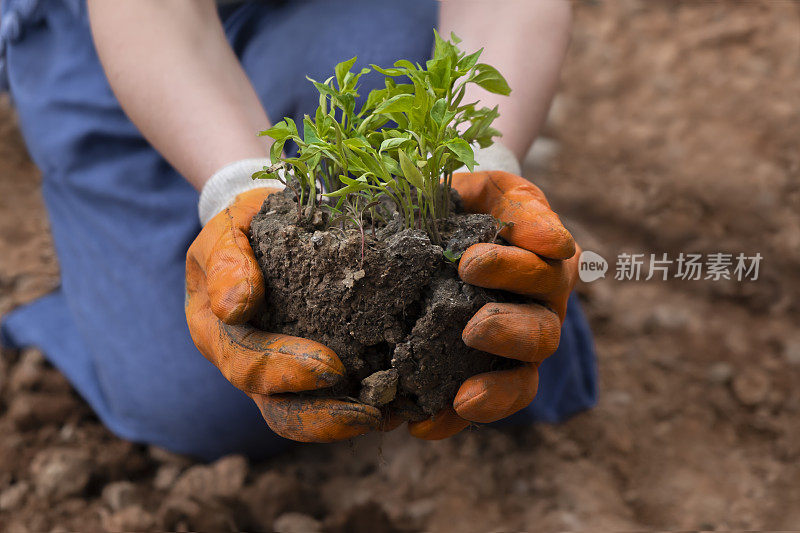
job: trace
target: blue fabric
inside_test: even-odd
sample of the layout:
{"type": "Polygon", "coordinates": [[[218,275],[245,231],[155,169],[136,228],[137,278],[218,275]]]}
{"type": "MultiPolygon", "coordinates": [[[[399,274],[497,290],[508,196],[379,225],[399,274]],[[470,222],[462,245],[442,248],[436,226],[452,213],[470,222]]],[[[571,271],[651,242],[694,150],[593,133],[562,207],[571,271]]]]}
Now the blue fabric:
{"type": "MultiPolygon", "coordinates": [[[[200,229],[196,214],[197,192],[148,144],[123,113],[106,80],[93,47],[84,3],[74,0],[4,0],[2,21],[8,21],[2,47],[10,90],[29,151],[43,174],[43,192],[61,268],[62,287],[55,293],[11,313],[2,325],[3,342],[15,346],[38,345],[68,378],[112,431],[125,438],[207,458],[238,452],[256,456],[274,454],[288,443],[268,430],[250,399],[230,385],[193,347],[183,314],[185,252],[200,229]]],[[[432,0],[313,0],[288,2],[256,2],[220,9],[227,35],[272,119],[289,116],[297,120],[315,109],[318,97],[304,76],[325,79],[335,63],[358,54],[360,64],[388,64],[401,57],[422,61],[430,53],[438,6],[432,0]]],[[[518,419],[555,421],[594,404],[596,398],[594,360],[591,337],[576,300],[572,302],[558,352],[541,366],[540,396],[518,419]]]]}

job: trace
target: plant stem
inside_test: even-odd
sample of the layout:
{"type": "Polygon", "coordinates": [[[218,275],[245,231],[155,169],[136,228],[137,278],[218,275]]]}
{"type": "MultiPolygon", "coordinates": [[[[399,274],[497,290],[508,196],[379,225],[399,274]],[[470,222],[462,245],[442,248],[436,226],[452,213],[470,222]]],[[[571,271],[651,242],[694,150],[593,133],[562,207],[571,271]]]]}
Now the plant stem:
{"type": "Polygon", "coordinates": [[[449,217],[450,211],[450,191],[452,187],[452,181],[453,173],[449,171],[445,176],[445,210],[445,218],[449,217]]]}
{"type": "MultiPolygon", "coordinates": [[[[433,243],[439,245],[443,242],[442,241],[439,231],[436,216],[435,218],[435,213],[431,213],[430,227],[430,232],[429,232],[432,237],[433,243]]],[[[434,206],[431,204],[431,209],[434,206]]]]}
{"type": "Polygon", "coordinates": [[[361,250],[360,263],[360,267],[363,268],[364,255],[365,245],[365,235],[363,225],[363,220],[359,220],[358,228],[360,232],[361,238],[361,250]]]}

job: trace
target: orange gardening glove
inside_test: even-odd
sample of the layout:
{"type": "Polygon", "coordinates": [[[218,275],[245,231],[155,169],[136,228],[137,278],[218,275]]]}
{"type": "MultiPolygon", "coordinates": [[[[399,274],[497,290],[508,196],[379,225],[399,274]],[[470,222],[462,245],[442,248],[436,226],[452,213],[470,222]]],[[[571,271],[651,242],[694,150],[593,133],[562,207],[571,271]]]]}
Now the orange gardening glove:
{"type": "Polygon", "coordinates": [[[188,250],[186,266],[186,316],[191,335],[200,352],[234,385],[255,401],[270,428],[282,437],[305,442],[325,442],[344,439],[381,428],[382,420],[380,411],[371,406],[331,399],[303,397],[292,393],[330,387],[345,376],[344,366],[334,352],[322,344],[306,339],[261,331],[248,325],[248,321],[263,299],[265,289],[262,275],[247,238],[251,221],[268,195],[279,190],[270,188],[258,188],[240,194],[229,207],[210,219],[188,250]]]}
{"type": "Polygon", "coordinates": [[[487,303],[476,313],[463,330],[462,338],[468,346],[493,354],[522,361],[523,365],[513,369],[483,373],[467,379],[457,392],[452,409],[447,409],[430,419],[408,425],[412,435],[431,440],[449,437],[463,429],[471,422],[490,423],[506,417],[530,404],[538,390],[538,365],[558,348],[561,327],[566,313],[567,300],[577,280],[579,249],[538,187],[521,177],[500,171],[454,174],[453,186],[459,193],[467,212],[489,214],[508,225],[499,232],[512,246],[487,243],[474,244],[460,258],[458,272],[463,281],[486,288],[503,290],[531,297],[529,304],[487,303]]]}

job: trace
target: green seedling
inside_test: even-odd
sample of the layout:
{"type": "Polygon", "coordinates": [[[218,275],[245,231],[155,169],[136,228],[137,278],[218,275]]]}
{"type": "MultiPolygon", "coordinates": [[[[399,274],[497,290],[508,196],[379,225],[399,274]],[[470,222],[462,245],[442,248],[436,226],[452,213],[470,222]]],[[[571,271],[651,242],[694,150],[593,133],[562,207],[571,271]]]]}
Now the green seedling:
{"type": "Polygon", "coordinates": [[[453,171],[463,166],[472,171],[475,165],[473,146],[487,147],[501,134],[491,126],[499,114],[497,108],[478,107],[478,102],[464,102],[467,85],[475,84],[493,93],[508,95],[511,91],[506,81],[494,67],[478,62],[483,49],[468,54],[458,49],[459,40],[453,33],[449,42],[435,32],[435,47],[433,58],[422,65],[401,59],[388,69],[375,65],[351,73],[356,57],[336,65],[334,75],[322,82],[309,79],[319,92],[319,105],[313,117],[305,115],[302,125],[302,136],[295,121],[287,118],[261,133],[272,138],[271,159],[279,163],[254,174],[253,178],[273,178],[281,180],[295,192],[298,204],[298,218],[302,219],[307,207],[324,208],[330,212],[329,224],[353,224],[364,235],[365,220],[369,220],[373,231],[376,220],[388,219],[387,204],[393,204],[407,228],[423,229],[434,243],[441,244],[440,221],[451,213],[450,192],[453,171]],[[357,111],[358,83],[362,76],[375,72],[384,76],[384,88],[371,91],[357,111]],[[282,157],[285,144],[291,141],[297,144],[298,150],[296,157],[282,157]]]}

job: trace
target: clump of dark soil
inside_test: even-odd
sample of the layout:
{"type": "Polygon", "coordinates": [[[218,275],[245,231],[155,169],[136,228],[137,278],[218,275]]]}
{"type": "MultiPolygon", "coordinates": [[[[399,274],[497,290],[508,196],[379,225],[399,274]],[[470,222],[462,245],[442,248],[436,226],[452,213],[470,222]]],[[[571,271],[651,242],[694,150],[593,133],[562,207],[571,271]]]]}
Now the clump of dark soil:
{"type": "Polygon", "coordinates": [[[269,196],[251,224],[251,243],[265,279],[266,306],[254,322],[263,329],[307,338],[323,343],[336,352],[347,369],[348,380],[323,394],[354,399],[377,406],[386,406],[413,420],[429,417],[451,403],[461,383],[470,376],[506,365],[500,358],[465,346],[460,334],[470,317],[488,301],[508,300],[509,295],[468,285],[458,278],[456,264],[443,256],[444,249],[457,256],[474,243],[492,241],[497,233],[497,222],[489,215],[461,213],[460,203],[455,196],[456,212],[441,224],[444,247],[433,244],[424,231],[404,228],[397,217],[373,233],[368,225],[364,237],[358,229],[327,228],[325,211],[317,209],[298,220],[297,205],[290,191],[269,196]]]}

